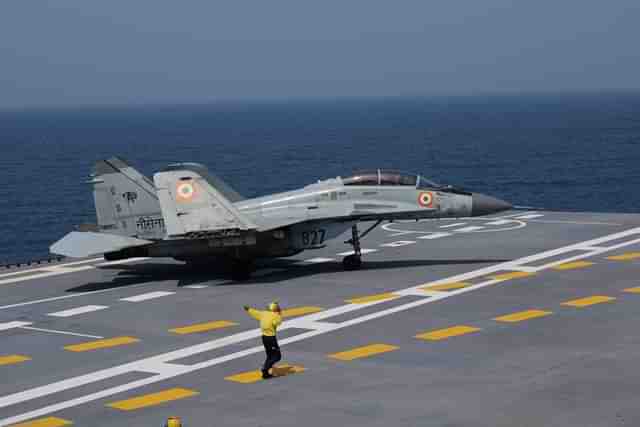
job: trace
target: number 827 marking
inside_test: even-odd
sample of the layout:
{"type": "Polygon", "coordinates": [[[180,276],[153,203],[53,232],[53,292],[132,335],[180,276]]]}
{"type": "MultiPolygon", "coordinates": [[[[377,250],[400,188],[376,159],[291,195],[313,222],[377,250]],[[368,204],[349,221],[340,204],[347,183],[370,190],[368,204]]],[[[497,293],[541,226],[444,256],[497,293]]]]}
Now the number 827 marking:
{"type": "Polygon", "coordinates": [[[321,245],[324,241],[326,233],[323,229],[307,231],[302,232],[302,242],[304,246],[314,246],[321,245]]]}

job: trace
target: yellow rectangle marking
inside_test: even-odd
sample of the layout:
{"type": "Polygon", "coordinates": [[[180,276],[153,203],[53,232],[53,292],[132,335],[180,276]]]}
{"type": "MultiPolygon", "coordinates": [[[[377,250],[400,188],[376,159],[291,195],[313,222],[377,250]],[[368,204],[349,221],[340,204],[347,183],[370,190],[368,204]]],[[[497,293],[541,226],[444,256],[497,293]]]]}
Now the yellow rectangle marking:
{"type": "Polygon", "coordinates": [[[575,269],[588,267],[594,264],[592,262],[584,261],[575,261],[577,262],[573,262],[561,264],[554,266],[553,269],[558,271],[562,271],[575,269]]]}
{"type": "Polygon", "coordinates": [[[400,347],[384,344],[373,344],[337,353],[331,354],[327,357],[343,361],[349,361],[361,358],[370,357],[375,355],[392,351],[396,350],[400,347]]]}
{"type": "Polygon", "coordinates": [[[132,337],[125,336],[121,337],[117,337],[113,338],[94,341],[78,344],[66,346],[63,349],[74,352],[79,352],[90,351],[98,349],[107,348],[123,345],[135,343],[139,341],[139,339],[132,337]]]}
{"type": "Polygon", "coordinates": [[[223,320],[221,321],[215,321],[197,324],[181,327],[170,329],[169,332],[180,334],[188,334],[208,331],[220,329],[232,326],[238,324],[230,321],[223,320]]]}
{"type": "Polygon", "coordinates": [[[115,402],[107,404],[107,406],[117,409],[128,411],[158,405],[170,401],[182,399],[199,394],[198,392],[192,390],[181,388],[174,388],[155,393],[141,396],[130,399],[115,402]]]}
{"type": "Polygon", "coordinates": [[[527,310],[523,311],[510,314],[497,317],[492,320],[503,322],[518,322],[530,319],[546,316],[552,314],[552,312],[539,310],[527,310]]]}
{"type": "Polygon", "coordinates": [[[52,417],[43,418],[34,420],[23,423],[13,425],[10,427],[58,427],[70,425],[72,424],[72,422],[60,418],[52,417]]]}
{"type": "Polygon", "coordinates": [[[482,329],[463,325],[459,325],[453,327],[442,329],[432,331],[416,335],[415,338],[427,340],[442,340],[451,337],[458,336],[479,331],[482,329]]]}
{"type": "Polygon", "coordinates": [[[450,283],[446,283],[438,285],[421,287],[423,288],[420,289],[427,291],[445,291],[463,288],[464,287],[470,286],[471,284],[467,282],[452,282],[450,283]]]}
{"type": "Polygon", "coordinates": [[[283,310],[281,314],[283,318],[284,317],[292,317],[304,315],[319,312],[324,309],[320,307],[308,306],[303,306],[301,307],[296,307],[283,310]]]}
{"type": "Polygon", "coordinates": [[[353,304],[363,304],[372,302],[385,300],[392,299],[399,297],[399,295],[392,293],[381,293],[383,294],[370,295],[368,296],[358,297],[346,300],[344,301],[353,304]]]}
{"type": "Polygon", "coordinates": [[[525,272],[521,272],[515,271],[516,272],[512,272],[495,275],[489,277],[495,280],[507,280],[521,278],[528,277],[534,275],[534,273],[525,272]]]}
{"type": "Polygon", "coordinates": [[[592,296],[588,297],[569,301],[560,304],[565,306],[580,307],[584,307],[606,302],[610,302],[616,299],[614,297],[604,296],[592,296]]]}
{"type": "MultiPolygon", "coordinates": [[[[255,370],[229,376],[225,377],[225,380],[246,384],[255,383],[263,380],[261,371],[255,370]]],[[[274,377],[278,377],[285,376],[302,372],[306,369],[302,366],[298,366],[288,365],[285,364],[272,368],[271,372],[274,377]]]]}
{"type": "Polygon", "coordinates": [[[31,358],[26,356],[20,355],[9,355],[5,356],[0,356],[0,365],[7,365],[19,363],[26,361],[31,360],[31,358]]]}
{"type": "Polygon", "coordinates": [[[633,293],[640,293],[640,287],[635,287],[633,288],[628,288],[623,290],[624,292],[633,293]]]}
{"type": "Polygon", "coordinates": [[[611,256],[607,257],[608,260],[621,261],[625,261],[632,260],[640,258],[640,252],[630,252],[632,253],[627,253],[619,255],[611,256]]]}

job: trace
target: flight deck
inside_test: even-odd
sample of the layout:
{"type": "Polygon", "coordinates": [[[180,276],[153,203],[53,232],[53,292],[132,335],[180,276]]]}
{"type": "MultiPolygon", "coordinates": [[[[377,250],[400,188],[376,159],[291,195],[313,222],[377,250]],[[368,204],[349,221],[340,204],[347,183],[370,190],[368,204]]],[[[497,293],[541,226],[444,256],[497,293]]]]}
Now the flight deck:
{"type": "Polygon", "coordinates": [[[264,261],[248,281],[236,281],[216,269],[194,268],[165,258],[106,261],[102,257],[0,269],[0,426],[163,426],[169,416],[179,416],[184,426],[430,426],[632,426],[640,422],[640,372],[637,368],[640,351],[640,215],[530,211],[512,211],[488,217],[394,222],[381,226],[362,239],[363,269],[344,272],[341,259],[350,253],[349,232],[324,247],[289,258],[264,261]],[[258,370],[265,357],[257,324],[242,310],[243,305],[261,307],[278,299],[286,317],[278,335],[283,354],[275,379],[261,380],[258,370]]]}

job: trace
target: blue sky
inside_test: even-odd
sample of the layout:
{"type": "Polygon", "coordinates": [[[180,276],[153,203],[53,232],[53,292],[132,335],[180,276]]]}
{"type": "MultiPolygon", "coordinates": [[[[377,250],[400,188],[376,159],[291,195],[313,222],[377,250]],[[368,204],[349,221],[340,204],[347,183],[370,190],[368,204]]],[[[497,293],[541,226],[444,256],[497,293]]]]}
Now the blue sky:
{"type": "Polygon", "coordinates": [[[5,0],[0,6],[0,108],[46,107],[103,104],[197,103],[233,99],[256,99],[318,97],[424,95],[535,92],[640,88],[640,1],[545,0],[349,1],[198,1],[119,1],[67,0],[60,2],[42,2],[30,0],[5,0]]]}

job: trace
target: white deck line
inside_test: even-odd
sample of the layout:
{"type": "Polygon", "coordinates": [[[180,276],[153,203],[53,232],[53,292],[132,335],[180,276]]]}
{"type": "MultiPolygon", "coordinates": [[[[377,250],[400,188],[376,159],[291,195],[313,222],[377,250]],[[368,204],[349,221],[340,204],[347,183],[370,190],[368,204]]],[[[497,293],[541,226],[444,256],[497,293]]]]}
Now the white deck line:
{"type": "Polygon", "coordinates": [[[39,328],[26,326],[21,326],[20,329],[31,330],[41,332],[42,332],[67,335],[84,337],[91,338],[101,339],[105,337],[102,336],[98,336],[78,333],[73,332],[56,330],[50,329],[39,328]]]}
{"type": "Polygon", "coordinates": [[[336,259],[332,258],[316,257],[318,258],[313,258],[301,261],[304,263],[308,263],[312,264],[329,262],[336,261],[334,260],[336,259]]]}
{"type": "MultiPolygon", "coordinates": [[[[191,346],[121,365],[0,397],[0,407],[6,407],[98,381],[133,371],[158,372],[157,367],[172,361],[257,337],[261,333],[259,328],[191,346]]],[[[256,346],[248,349],[207,360],[197,364],[178,369],[165,369],[158,375],[107,389],[0,420],[0,426],[6,426],[123,392],[191,372],[240,358],[263,351],[263,346],[256,346]]],[[[640,227],[524,257],[519,259],[444,278],[428,283],[419,284],[396,292],[401,293],[407,292],[431,285],[468,280],[506,270],[517,268],[527,263],[537,261],[571,252],[584,247],[589,247],[609,241],[640,234],[640,227]]],[[[285,345],[416,307],[496,284],[501,280],[489,280],[484,282],[448,292],[438,296],[429,296],[417,301],[393,307],[339,323],[322,323],[322,328],[299,334],[282,340],[280,344],[285,345]]],[[[314,322],[339,314],[375,305],[381,302],[374,302],[366,304],[347,304],[323,312],[311,314],[284,323],[282,328],[286,329],[294,326],[296,321],[312,326],[314,322]]],[[[640,238],[608,247],[596,252],[589,252],[579,256],[584,258],[623,247],[640,243],[640,238]]],[[[564,260],[556,262],[568,262],[564,260]]]]}
{"type": "Polygon", "coordinates": [[[523,215],[514,217],[514,219],[520,219],[518,220],[529,219],[533,219],[545,216],[542,214],[529,214],[527,215],[523,215]]]}
{"type": "Polygon", "coordinates": [[[0,331],[5,330],[13,329],[14,328],[18,328],[31,325],[33,323],[31,322],[16,321],[13,321],[5,323],[0,323],[0,331]]]}
{"type": "Polygon", "coordinates": [[[465,223],[453,223],[455,224],[451,224],[439,226],[439,228],[450,228],[454,227],[463,226],[467,224],[465,223]]]}
{"type": "Polygon", "coordinates": [[[466,227],[462,228],[453,230],[451,231],[461,233],[471,232],[484,229],[486,227],[480,226],[468,226],[470,227],[466,227]]]}
{"type": "Polygon", "coordinates": [[[446,232],[442,232],[438,233],[435,233],[429,234],[422,236],[417,237],[417,239],[424,239],[429,240],[441,238],[450,236],[453,234],[446,232]]]}
{"type": "Polygon", "coordinates": [[[30,265],[35,268],[20,269],[19,271],[9,272],[11,273],[0,274],[0,278],[12,276],[21,274],[30,273],[36,273],[44,270],[45,269],[50,269],[56,267],[65,267],[84,264],[99,261],[104,259],[101,257],[86,260],[70,262],[66,263],[42,263],[38,265],[30,265]]]}
{"type": "Polygon", "coordinates": [[[149,259],[145,257],[141,257],[137,258],[131,258],[123,260],[105,262],[94,265],[80,265],[104,259],[103,258],[99,258],[62,264],[50,265],[43,266],[29,271],[35,272],[35,274],[30,274],[23,276],[16,277],[5,279],[1,279],[3,277],[25,273],[26,271],[15,272],[4,275],[0,275],[0,285],[16,283],[36,279],[50,277],[58,275],[67,274],[93,269],[97,267],[123,264],[141,261],[149,259]]]}
{"type": "Polygon", "coordinates": [[[102,310],[108,308],[108,306],[92,305],[86,305],[88,306],[83,306],[75,308],[47,314],[48,316],[59,317],[70,317],[91,312],[102,310]]]}
{"type": "Polygon", "coordinates": [[[485,223],[485,225],[492,225],[496,226],[505,225],[514,222],[513,220],[503,219],[499,220],[498,220],[485,223]]]}
{"type": "Polygon", "coordinates": [[[73,273],[77,272],[92,269],[96,267],[92,266],[78,266],[80,267],[68,268],[60,268],[56,270],[51,268],[52,271],[47,271],[43,268],[41,273],[32,274],[32,275],[23,276],[0,280],[0,285],[10,284],[30,280],[49,277],[65,274],[73,273]]]}
{"type": "MultiPolygon", "coordinates": [[[[376,249],[372,249],[362,248],[361,251],[362,254],[370,253],[379,251],[376,249]]],[[[351,251],[348,251],[337,253],[337,255],[342,256],[346,256],[350,255],[354,253],[353,250],[349,250],[351,251]]]]}
{"type": "Polygon", "coordinates": [[[400,247],[409,245],[417,243],[414,241],[396,241],[394,242],[393,242],[381,244],[378,246],[385,247],[392,247],[390,248],[396,247],[400,247]]]}
{"type": "Polygon", "coordinates": [[[140,302],[175,294],[175,292],[159,291],[150,292],[120,299],[120,301],[135,302],[140,302]]]}

